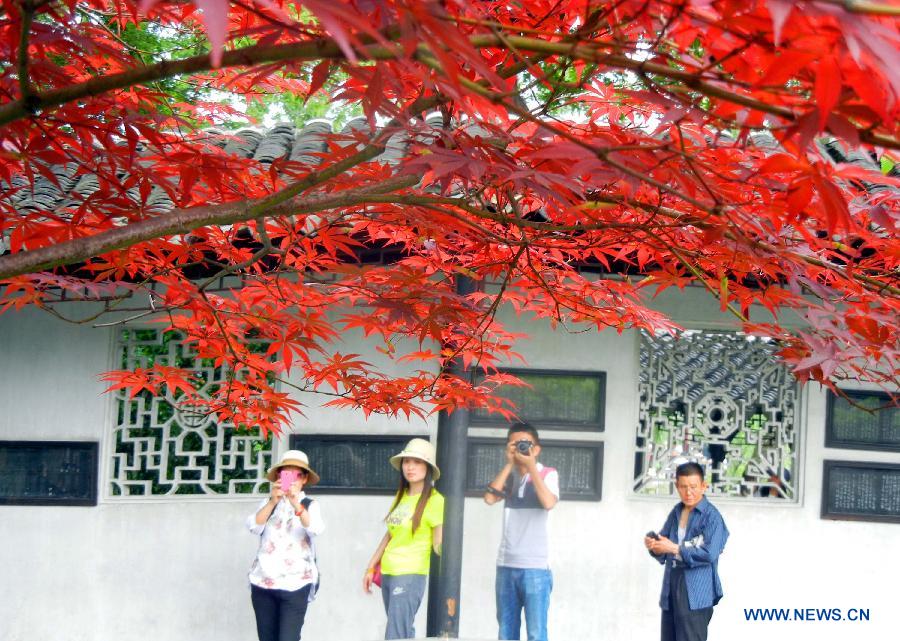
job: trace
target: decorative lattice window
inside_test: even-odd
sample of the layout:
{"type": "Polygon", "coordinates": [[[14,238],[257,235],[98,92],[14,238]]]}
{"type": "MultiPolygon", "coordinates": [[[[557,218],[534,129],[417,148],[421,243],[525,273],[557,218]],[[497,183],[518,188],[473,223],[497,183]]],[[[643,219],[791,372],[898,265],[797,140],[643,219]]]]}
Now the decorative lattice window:
{"type": "MultiPolygon", "coordinates": [[[[258,430],[237,430],[230,424],[218,421],[212,416],[181,405],[169,392],[157,397],[144,390],[132,399],[125,390],[118,390],[114,399],[114,416],[108,486],[108,497],[209,495],[228,496],[260,493],[267,487],[264,475],[272,460],[272,439],[264,440],[258,430]]],[[[198,391],[203,395],[210,395],[220,386],[227,383],[230,372],[209,360],[200,358],[179,333],[148,329],[125,329],[120,332],[116,345],[117,365],[123,369],[144,368],[157,364],[187,368],[201,381],[198,391]]],[[[265,344],[251,344],[251,349],[264,353],[265,344]]]]}
{"type": "Polygon", "coordinates": [[[640,404],[636,443],[634,491],[644,495],[674,495],[674,473],[677,465],[688,460],[698,462],[705,467],[711,495],[796,499],[799,387],[788,370],[775,356],[778,347],[772,340],[735,333],[691,331],[677,337],[642,334],[640,349],[640,404]]]}

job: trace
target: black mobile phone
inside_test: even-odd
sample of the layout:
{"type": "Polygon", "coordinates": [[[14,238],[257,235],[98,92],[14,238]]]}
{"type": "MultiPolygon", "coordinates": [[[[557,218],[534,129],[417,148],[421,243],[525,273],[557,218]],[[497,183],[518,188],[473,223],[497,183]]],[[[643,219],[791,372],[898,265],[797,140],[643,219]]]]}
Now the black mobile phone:
{"type": "Polygon", "coordinates": [[[656,532],[652,531],[651,531],[646,534],[646,536],[655,540],[659,540],[659,536],[656,532]]]}

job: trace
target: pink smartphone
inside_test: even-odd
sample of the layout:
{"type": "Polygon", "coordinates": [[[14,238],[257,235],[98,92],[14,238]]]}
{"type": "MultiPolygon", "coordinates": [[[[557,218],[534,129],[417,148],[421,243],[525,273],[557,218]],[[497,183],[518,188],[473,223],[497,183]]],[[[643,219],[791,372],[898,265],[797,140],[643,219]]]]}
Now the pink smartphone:
{"type": "Polygon", "coordinates": [[[296,470],[279,470],[279,480],[282,491],[286,493],[290,491],[291,485],[299,478],[299,472],[296,470]]]}

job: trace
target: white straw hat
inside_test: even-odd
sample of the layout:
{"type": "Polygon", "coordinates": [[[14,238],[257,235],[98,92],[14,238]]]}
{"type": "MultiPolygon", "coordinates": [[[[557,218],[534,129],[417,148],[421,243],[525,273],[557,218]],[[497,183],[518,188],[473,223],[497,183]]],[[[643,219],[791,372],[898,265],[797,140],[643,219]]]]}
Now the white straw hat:
{"type": "Polygon", "coordinates": [[[282,454],[280,461],[268,470],[266,477],[270,482],[274,482],[277,477],[278,470],[283,467],[290,466],[295,466],[305,470],[309,474],[305,486],[312,486],[318,483],[320,479],[319,475],[310,467],[307,455],[303,452],[299,450],[288,450],[282,454]]]}
{"type": "Polygon", "coordinates": [[[396,470],[401,470],[402,458],[413,458],[424,461],[432,468],[433,474],[433,480],[436,481],[440,478],[440,471],[435,462],[435,448],[429,441],[421,438],[414,438],[408,442],[402,451],[390,458],[390,463],[396,470]]]}

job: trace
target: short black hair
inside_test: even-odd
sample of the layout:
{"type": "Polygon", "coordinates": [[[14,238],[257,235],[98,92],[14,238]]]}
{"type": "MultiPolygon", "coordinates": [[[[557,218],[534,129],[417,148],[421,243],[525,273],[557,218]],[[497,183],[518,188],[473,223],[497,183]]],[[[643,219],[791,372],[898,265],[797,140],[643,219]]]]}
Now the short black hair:
{"type": "Polygon", "coordinates": [[[507,441],[511,435],[515,433],[526,433],[533,437],[534,441],[537,445],[540,445],[540,438],[537,429],[527,422],[517,422],[510,426],[507,433],[507,441]]]}
{"type": "Polygon", "coordinates": [[[695,475],[699,476],[701,480],[705,479],[705,471],[702,465],[695,462],[686,462],[679,465],[676,469],[675,475],[676,479],[683,477],[695,475]]]}

